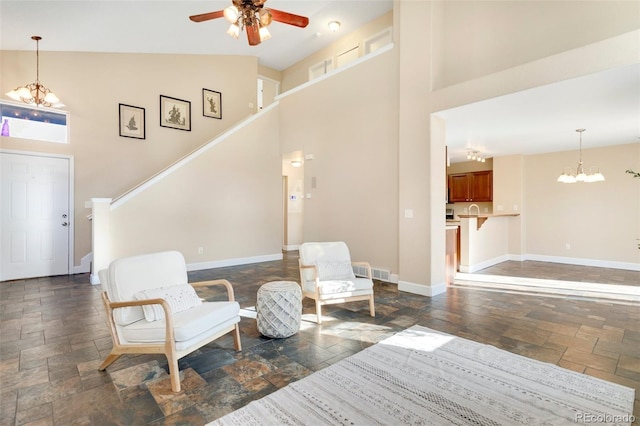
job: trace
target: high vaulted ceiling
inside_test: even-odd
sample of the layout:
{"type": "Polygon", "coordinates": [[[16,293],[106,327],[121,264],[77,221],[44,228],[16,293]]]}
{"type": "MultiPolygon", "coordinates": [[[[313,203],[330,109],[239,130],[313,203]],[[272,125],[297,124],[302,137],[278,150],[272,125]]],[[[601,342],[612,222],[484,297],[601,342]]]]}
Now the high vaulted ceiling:
{"type": "Polygon", "coordinates": [[[308,17],[310,21],[305,29],[273,21],[269,28],[272,38],[254,47],[249,46],[244,31],[237,40],[225,34],[230,24],[223,18],[197,23],[188,20],[189,16],[223,9],[232,4],[231,0],[211,1],[144,0],[140,1],[118,0],[74,0],[70,1],[48,0],[1,0],[0,5],[0,49],[5,50],[36,50],[31,36],[38,35],[43,37],[39,47],[44,51],[78,51],[95,52],[245,55],[257,56],[261,64],[277,70],[286,68],[392,9],[393,0],[267,0],[264,6],[308,17]],[[328,30],[328,23],[333,20],[341,22],[341,28],[335,34],[328,30]]]}
{"type": "MultiPolygon", "coordinates": [[[[309,17],[311,23],[303,29],[276,22],[269,27],[272,38],[255,47],[249,46],[244,33],[236,40],[227,35],[228,22],[223,18],[201,23],[191,22],[187,16],[225,9],[232,1],[144,0],[139,1],[121,0],[0,0],[0,50],[36,50],[31,35],[41,35],[40,49],[44,51],[76,51],[97,52],[244,55],[257,55],[260,64],[278,70],[284,69],[392,9],[393,0],[268,0],[265,6],[309,17]],[[329,31],[327,25],[332,19],[342,22],[342,28],[334,34],[329,31]]],[[[447,143],[451,161],[465,161],[467,149],[480,151],[487,157],[572,150],[578,149],[577,127],[587,129],[583,136],[583,148],[638,142],[640,133],[640,65],[636,64],[549,85],[437,113],[447,121],[447,143]]]]}

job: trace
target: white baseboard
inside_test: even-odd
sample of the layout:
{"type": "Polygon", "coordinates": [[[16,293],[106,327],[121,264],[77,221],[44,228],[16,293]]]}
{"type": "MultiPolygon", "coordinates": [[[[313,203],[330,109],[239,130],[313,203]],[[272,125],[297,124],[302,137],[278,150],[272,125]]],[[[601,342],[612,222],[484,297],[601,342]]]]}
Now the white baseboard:
{"type": "Polygon", "coordinates": [[[187,271],[194,271],[224,267],[241,265],[264,262],[270,261],[283,260],[283,254],[281,253],[276,254],[257,256],[243,258],[227,259],[224,260],[187,264],[187,271]]]}
{"type": "Polygon", "coordinates": [[[405,281],[398,281],[398,290],[410,293],[415,294],[431,297],[441,294],[446,292],[447,288],[446,283],[442,283],[430,286],[426,285],[418,284],[405,281]]]}
{"type": "Polygon", "coordinates": [[[97,273],[95,273],[90,274],[90,282],[92,285],[96,285],[101,284],[99,277],[97,273]]]}
{"type": "Polygon", "coordinates": [[[462,265],[459,266],[460,272],[468,273],[472,273],[506,261],[508,260],[512,260],[509,255],[503,255],[475,264],[466,266],[462,265]]]}
{"type": "Polygon", "coordinates": [[[78,266],[74,266],[73,269],[72,274],[76,274],[85,273],[91,272],[91,264],[93,259],[93,255],[91,251],[81,259],[81,264],[78,266]]]}
{"type": "Polygon", "coordinates": [[[284,251],[295,251],[299,250],[300,245],[284,245],[283,248],[284,251]]]}
{"type": "MultiPolygon", "coordinates": [[[[264,262],[271,261],[282,260],[283,256],[282,253],[277,254],[258,256],[243,258],[227,259],[219,261],[214,261],[197,263],[187,264],[187,271],[194,271],[224,267],[241,265],[264,262]]],[[[92,273],[90,276],[90,282],[93,286],[101,283],[97,273],[92,273]]]]}

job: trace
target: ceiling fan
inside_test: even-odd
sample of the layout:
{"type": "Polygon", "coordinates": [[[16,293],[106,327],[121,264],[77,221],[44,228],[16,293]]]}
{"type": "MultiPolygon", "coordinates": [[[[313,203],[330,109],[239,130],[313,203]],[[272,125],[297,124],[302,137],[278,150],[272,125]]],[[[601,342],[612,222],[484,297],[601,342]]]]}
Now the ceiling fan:
{"type": "Polygon", "coordinates": [[[237,39],[243,27],[246,31],[249,45],[254,46],[271,37],[267,29],[271,22],[275,21],[303,28],[308,25],[309,19],[306,17],[270,8],[263,7],[267,0],[232,0],[233,4],[223,10],[190,16],[189,19],[195,22],[201,22],[224,17],[232,24],[226,33],[237,39]]]}

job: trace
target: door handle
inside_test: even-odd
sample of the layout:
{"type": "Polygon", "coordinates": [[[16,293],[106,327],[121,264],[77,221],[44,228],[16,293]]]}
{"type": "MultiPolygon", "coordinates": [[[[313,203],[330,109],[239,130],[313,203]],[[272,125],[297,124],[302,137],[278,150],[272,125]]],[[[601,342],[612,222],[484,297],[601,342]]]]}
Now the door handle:
{"type": "Polygon", "coordinates": [[[68,226],[68,222],[63,222],[62,225],[63,226],[65,227],[68,226]]]}

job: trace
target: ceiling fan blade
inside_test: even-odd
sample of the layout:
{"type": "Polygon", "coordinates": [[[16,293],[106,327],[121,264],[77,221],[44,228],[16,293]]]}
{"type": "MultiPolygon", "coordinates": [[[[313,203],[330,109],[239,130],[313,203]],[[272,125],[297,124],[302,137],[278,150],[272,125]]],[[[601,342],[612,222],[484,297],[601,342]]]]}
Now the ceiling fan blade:
{"type": "Polygon", "coordinates": [[[193,15],[189,17],[189,19],[195,22],[201,22],[205,21],[219,18],[224,16],[224,11],[222,10],[218,10],[220,11],[211,12],[197,15],[193,15]]]}
{"type": "Polygon", "coordinates": [[[267,8],[271,14],[274,20],[283,23],[303,28],[305,28],[308,24],[310,20],[306,17],[278,10],[270,8],[267,8]]]}
{"type": "Polygon", "coordinates": [[[255,21],[254,25],[246,26],[245,27],[245,28],[247,35],[249,45],[254,46],[255,46],[261,43],[261,41],[259,33],[259,26],[258,21],[255,21]]]}

